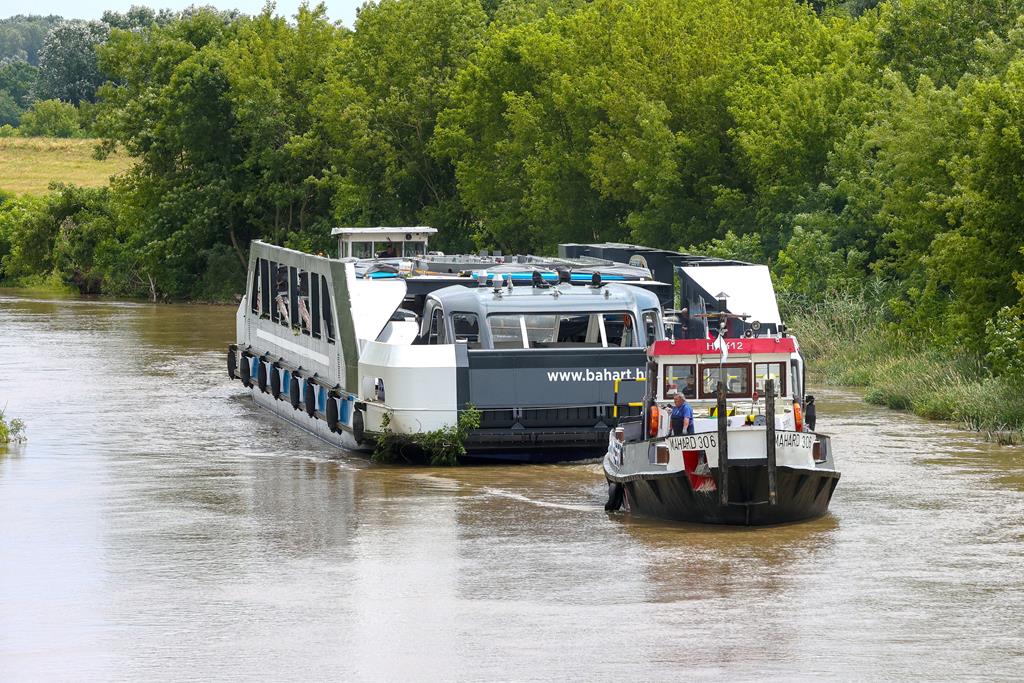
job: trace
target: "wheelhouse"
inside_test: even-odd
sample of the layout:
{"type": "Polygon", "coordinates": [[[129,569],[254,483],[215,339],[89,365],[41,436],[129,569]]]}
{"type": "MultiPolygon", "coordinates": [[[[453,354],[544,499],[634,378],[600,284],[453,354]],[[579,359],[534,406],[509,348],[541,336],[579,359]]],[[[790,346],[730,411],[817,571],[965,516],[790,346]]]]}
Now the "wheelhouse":
{"type": "Polygon", "coordinates": [[[692,339],[658,342],[652,347],[651,356],[657,362],[658,372],[656,399],[663,402],[671,401],[676,393],[681,393],[689,400],[715,402],[718,382],[724,383],[727,399],[731,401],[755,401],[765,395],[766,380],[775,380],[775,396],[791,399],[802,399],[804,383],[803,361],[794,336],[767,336],[759,337],[727,338],[728,356],[724,359],[711,340],[698,340],[692,339]]]}
{"type": "Polygon", "coordinates": [[[434,292],[427,297],[416,344],[449,344],[465,341],[469,349],[478,350],[617,348],[645,348],[665,337],[658,296],[638,288],[611,284],[598,287],[584,287],[563,284],[550,287],[478,287],[451,286],[434,292]]]}
{"type": "Polygon", "coordinates": [[[425,256],[428,252],[428,239],[438,231],[434,228],[422,226],[415,227],[373,227],[365,228],[353,227],[333,228],[331,235],[338,237],[339,251],[339,258],[367,259],[382,258],[415,258],[425,256]]]}

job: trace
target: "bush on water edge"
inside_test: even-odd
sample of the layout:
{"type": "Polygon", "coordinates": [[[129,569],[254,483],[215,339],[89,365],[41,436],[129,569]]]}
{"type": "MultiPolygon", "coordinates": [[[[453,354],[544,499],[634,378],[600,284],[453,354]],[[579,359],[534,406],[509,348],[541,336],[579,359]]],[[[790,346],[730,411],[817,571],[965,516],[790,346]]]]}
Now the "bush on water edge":
{"type": "Polygon", "coordinates": [[[5,409],[0,409],[0,444],[6,444],[12,442],[19,442],[25,440],[25,427],[24,422],[19,419],[13,418],[7,418],[5,414],[5,409]]]}
{"type": "Polygon", "coordinates": [[[1024,441],[1024,402],[1020,397],[1023,389],[1010,377],[992,375],[981,357],[964,348],[943,348],[926,344],[905,334],[900,326],[887,321],[883,291],[868,289],[858,294],[830,294],[818,301],[782,295],[779,300],[786,312],[787,323],[799,340],[810,367],[811,374],[827,384],[865,387],[866,401],[894,409],[910,411],[922,417],[953,421],[973,430],[985,432],[989,438],[1000,443],[1019,443],[1024,441]]]}

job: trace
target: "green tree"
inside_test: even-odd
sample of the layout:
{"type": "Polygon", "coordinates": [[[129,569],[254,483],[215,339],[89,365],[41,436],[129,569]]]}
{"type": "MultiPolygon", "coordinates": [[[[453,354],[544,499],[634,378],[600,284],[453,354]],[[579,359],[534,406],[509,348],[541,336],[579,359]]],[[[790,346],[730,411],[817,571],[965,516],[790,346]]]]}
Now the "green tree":
{"type": "Polygon", "coordinates": [[[43,44],[44,39],[50,28],[64,20],[60,16],[17,15],[0,20],[0,62],[7,60],[22,61],[34,66],[38,64],[38,54],[43,44]]]}
{"type": "Polygon", "coordinates": [[[362,225],[427,223],[439,228],[437,245],[447,249],[469,246],[467,236],[472,220],[459,199],[453,165],[433,152],[436,119],[449,106],[451,83],[481,42],[487,18],[478,0],[385,0],[362,8],[355,24],[355,31],[346,45],[340,63],[319,103],[329,144],[337,151],[332,156],[333,215],[339,223],[362,225]]]}
{"type": "Polygon", "coordinates": [[[24,107],[30,105],[30,94],[37,77],[38,69],[24,61],[18,60],[9,60],[5,62],[0,60],[0,90],[5,91],[13,97],[18,105],[24,107]]]}
{"type": "Polygon", "coordinates": [[[103,88],[94,129],[103,137],[105,151],[119,144],[138,160],[137,166],[116,185],[120,218],[135,226],[126,239],[138,261],[131,269],[143,275],[152,298],[211,295],[209,272],[232,276],[236,292],[242,285],[248,240],[261,237],[292,246],[317,250],[329,245],[329,202],[325,188],[326,151],[317,127],[316,96],[326,79],[342,30],[329,23],[320,9],[300,11],[295,27],[267,12],[249,19],[205,9],[188,13],[172,23],[132,32],[117,30],[100,50],[101,63],[114,80],[103,88]],[[235,270],[224,268],[225,249],[232,250],[235,270]]]}
{"type": "Polygon", "coordinates": [[[39,71],[33,94],[40,99],[60,99],[77,105],[81,101],[94,101],[96,90],[105,80],[97,63],[96,47],[104,42],[109,34],[109,27],[100,22],[68,21],[54,26],[46,36],[39,54],[39,71]]]}
{"type": "Polygon", "coordinates": [[[1019,223],[1024,212],[1024,136],[1021,132],[1021,123],[1024,119],[1024,55],[1011,62],[1004,76],[994,76],[979,82],[965,98],[963,105],[969,141],[968,150],[950,161],[951,171],[956,181],[956,191],[949,201],[949,214],[956,227],[941,233],[933,240],[925,257],[927,283],[923,291],[924,302],[943,322],[943,336],[953,344],[968,340],[980,344],[984,341],[987,322],[1002,308],[1016,305],[1020,299],[1014,280],[1015,274],[1024,273],[1024,234],[1019,223]]]}
{"type": "Polygon", "coordinates": [[[0,90],[0,126],[5,125],[17,126],[22,115],[23,111],[15,99],[6,91],[0,90]]]}
{"type": "Polygon", "coordinates": [[[133,5],[125,12],[119,12],[111,10],[104,11],[102,15],[102,22],[113,29],[132,30],[140,30],[148,28],[154,24],[161,26],[165,26],[178,18],[180,14],[167,9],[155,10],[149,7],[140,5],[133,5]]]}
{"type": "Polygon", "coordinates": [[[920,76],[927,75],[938,86],[954,86],[964,73],[976,73],[983,58],[983,40],[991,35],[1005,37],[1013,30],[1019,16],[1024,14],[1024,3],[1020,0],[891,0],[880,5],[880,20],[877,30],[877,40],[887,65],[901,73],[908,82],[916,83],[920,76]]]}

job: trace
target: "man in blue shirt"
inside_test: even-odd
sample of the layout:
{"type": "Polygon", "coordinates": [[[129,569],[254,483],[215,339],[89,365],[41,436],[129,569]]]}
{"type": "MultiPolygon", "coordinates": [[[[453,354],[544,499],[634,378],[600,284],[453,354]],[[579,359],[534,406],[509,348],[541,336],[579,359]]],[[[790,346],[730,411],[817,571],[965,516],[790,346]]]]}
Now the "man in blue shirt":
{"type": "Polygon", "coordinates": [[[693,416],[693,412],[682,393],[676,393],[674,397],[674,406],[671,412],[671,434],[674,436],[694,433],[693,416]]]}

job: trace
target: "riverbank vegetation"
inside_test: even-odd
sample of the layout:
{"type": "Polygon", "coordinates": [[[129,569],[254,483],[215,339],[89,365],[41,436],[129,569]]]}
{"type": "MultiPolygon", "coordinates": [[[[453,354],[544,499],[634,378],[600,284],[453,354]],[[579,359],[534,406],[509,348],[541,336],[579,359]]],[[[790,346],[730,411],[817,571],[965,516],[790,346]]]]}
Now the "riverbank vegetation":
{"type": "Polygon", "coordinates": [[[24,422],[20,419],[7,417],[4,409],[0,409],[0,445],[23,441],[26,439],[24,422]]]}
{"type": "Polygon", "coordinates": [[[988,428],[1024,426],[1009,397],[1021,386],[1024,267],[1024,0],[917,0],[802,3],[787,0],[383,0],[363,6],[352,29],[330,23],[321,8],[304,8],[290,21],[266,12],[252,17],[200,8],[174,14],[137,8],[94,25],[47,33],[27,99],[57,99],[77,108],[82,127],[101,139],[100,154],[120,151],[133,165],[107,188],[57,187],[45,197],[11,197],[0,202],[0,277],[9,282],[53,277],[82,291],[152,298],[226,299],[241,289],[248,241],[259,238],[303,250],[329,251],[331,225],[427,224],[440,228],[436,248],[550,253],[558,242],[614,240],[732,255],[769,264],[790,307],[788,315],[830,380],[865,384],[871,399],[988,428]],[[847,305],[850,323],[834,316],[847,305]]]}
{"type": "MultiPolygon", "coordinates": [[[[812,370],[811,379],[829,384],[864,387],[866,401],[895,409],[911,411],[923,417],[953,421],[967,428],[984,432],[992,439],[1006,443],[1021,443],[1023,439],[1024,405],[1018,398],[1024,378],[1019,372],[992,372],[992,366],[1000,367],[991,352],[987,358],[974,349],[942,347],[904,331],[901,326],[886,320],[884,292],[876,283],[859,294],[833,293],[819,299],[785,296],[783,302],[787,320],[799,339],[812,370]]],[[[1018,336],[1005,348],[1015,353],[1018,360],[1023,336],[1018,336]]]]}

